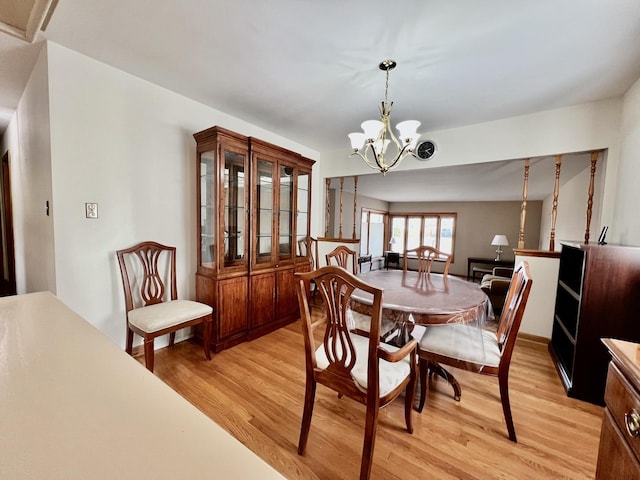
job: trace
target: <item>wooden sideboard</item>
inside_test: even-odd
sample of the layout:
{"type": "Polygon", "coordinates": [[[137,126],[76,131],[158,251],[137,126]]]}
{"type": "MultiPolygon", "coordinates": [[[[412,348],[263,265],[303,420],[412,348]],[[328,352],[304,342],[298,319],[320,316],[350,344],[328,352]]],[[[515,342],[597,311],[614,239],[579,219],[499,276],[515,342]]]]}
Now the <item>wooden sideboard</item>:
{"type": "Polygon", "coordinates": [[[605,406],[601,434],[596,476],[596,480],[640,479],[640,345],[620,340],[604,339],[603,342],[611,354],[612,360],[609,364],[605,395],[605,406]]]}

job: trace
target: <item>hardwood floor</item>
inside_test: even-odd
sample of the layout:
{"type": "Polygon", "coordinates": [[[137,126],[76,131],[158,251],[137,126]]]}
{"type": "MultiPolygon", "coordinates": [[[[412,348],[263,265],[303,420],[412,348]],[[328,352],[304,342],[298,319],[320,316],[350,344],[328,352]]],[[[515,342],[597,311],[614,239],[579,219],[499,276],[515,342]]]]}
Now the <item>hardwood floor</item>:
{"type": "MultiPolygon", "coordinates": [[[[500,403],[497,379],[453,369],[462,387],[462,401],[454,402],[451,388],[442,380],[433,380],[427,404],[422,414],[414,412],[414,435],[408,434],[404,428],[403,403],[400,399],[380,412],[371,479],[594,479],[603,408],[567,397],[548,354],[545,344],[519,339],[513,356],[510,380],[511,405],[519,443],[509,441],[500,403]]],[[[297,322],[271,334],[214,355],[210,363],[204,360],[201,347],[189,341],[156,352],[155,374],[289,479],[351,479],[358,477],[364,429],[364,407],[319,385],[306,455],[298,456],[297,448],[304,393],[304,363],[301,324],[297,322]]]]}

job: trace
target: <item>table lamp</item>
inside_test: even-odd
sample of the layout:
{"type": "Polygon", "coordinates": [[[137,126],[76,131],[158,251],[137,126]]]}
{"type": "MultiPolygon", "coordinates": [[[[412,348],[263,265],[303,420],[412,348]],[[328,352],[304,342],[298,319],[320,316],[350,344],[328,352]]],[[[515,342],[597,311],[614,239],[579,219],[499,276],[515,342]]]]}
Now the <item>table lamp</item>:
{"type": "Polygon", "coordinates": [[[505,235],[499,234],[495,235],[490,245],[497,246],[496,255],[495,261],[500,261],[500,257],[502,253],[502,246],[508,246],[509,244],[508,240],[506,236],[507,235],[505,235]]]}

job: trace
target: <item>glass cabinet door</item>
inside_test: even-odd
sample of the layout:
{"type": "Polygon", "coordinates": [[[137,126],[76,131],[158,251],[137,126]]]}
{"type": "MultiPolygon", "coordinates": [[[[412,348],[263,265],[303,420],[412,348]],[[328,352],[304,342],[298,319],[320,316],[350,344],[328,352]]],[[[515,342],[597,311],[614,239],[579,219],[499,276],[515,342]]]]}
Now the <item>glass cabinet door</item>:
{"type": "Polygon", "coordinates": [[[200,154],[199,176],[200,186],[200,266],[211,269],[215,268],[215,250],[216,240],[215,231],[217,224],[217,219],[215,205],[215,151],[207,151],[200,154]]]}
{"type": "Polygon", "coordinates": [[[255,164],[256,184],[254,203],[256,210],[254,214],[256,242],[254,259],[256,264],[268,264],[272,263],[273,244],[274,232],[274,189],[275,163],[266,159],[256,158],[255,164]]]}
{"type": "Polygon", "coordinates": [[[278,250],[278,260],[286,260],[292,258],[292,252],[294,220],[293,216],[294,200],[294,167],[282,165],[279,168],[279,195],[278,250]]]}
{"type": "Polygon", "coordinates": [[[223,208],[221,225],[224,242],[222,254],[225,268],[237,266],[245,264],[246,251],[247,231],[245,223],[246,219],[245,201],[246,191],[246,170],[245,166],[246,154],[230,151],[223,148],[224,162],[222,188],[223,208]]]}
{"type": "MultiPolygon", "coordinates": [[[[299,172],[298,176],[297,189],[296,222],[296,241],[298,245],[301,245],[302,241],[308,238],[309,234],[309,216],[310,194],[310,174],[307,172],[299,172]]],[[[302,257],[306,257],[308,252],[298,250],[297,256],[302,257]]]]}

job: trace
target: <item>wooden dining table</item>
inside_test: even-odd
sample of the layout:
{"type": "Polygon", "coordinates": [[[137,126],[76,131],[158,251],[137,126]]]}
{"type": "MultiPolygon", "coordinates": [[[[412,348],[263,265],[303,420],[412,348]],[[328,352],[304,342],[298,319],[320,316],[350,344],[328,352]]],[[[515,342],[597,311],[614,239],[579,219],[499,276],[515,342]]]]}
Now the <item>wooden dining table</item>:
{"type": "MultiPolygon", "coordinates": [[[[382,303],[383,319],[391,320],[399,324],[406,324],[432,326],[455,323],[474,324],[481,330],[486,326],[487,321],[494,319],[493,311],[488,297],[478,285],[450,275],[445,276],[441,274],[399,270],[376,270],[360,275],[361,280],[384,290],[382,303]]],[[[360,290],[355,290],[351,297],[351,310],[367,315],[371,315],[372,296],[360,290]]],[[[448,381],[454,389],[454,396],[458,401],[461,394],[459,385],[454,376],[440,366],[434,366],[434,371],[448,381]]]]}
{"type": "MultiPolygon", "coordinates": [[[[463,323],[478,322],[483,324],[494,316],[489,299],[478,285],[450,275],[445,276],[435,273],[426,274],[413,271],[393,270],[376,270],[359,275],[362,280],[383,290],[383,317],[402,321],[411,315],[416,325],[430,325],[459,322],[463,323]]],[[[356,290],[352,295],[353,309],[365,314],[371,314],[372,296],[360,290],[356,290]]]]}

